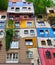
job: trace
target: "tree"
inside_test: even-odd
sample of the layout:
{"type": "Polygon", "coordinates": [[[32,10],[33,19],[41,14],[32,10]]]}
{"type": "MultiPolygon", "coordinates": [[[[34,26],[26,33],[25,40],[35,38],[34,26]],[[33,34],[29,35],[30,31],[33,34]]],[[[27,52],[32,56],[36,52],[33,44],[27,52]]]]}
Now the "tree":
{"type": "Polygon", "coordinates": [[[0,10],[6,10],[8,5],[8,0],[0,0],[0,10]]]}
{"type": "Polygon", "coordinates": [[[35,14],[36,15],[41,14],[45,14],[46,12],[46,7],[54,6],[54,4],[52,0],[25,0],[28,2],[32,2],[34,6],[35,14]]]}

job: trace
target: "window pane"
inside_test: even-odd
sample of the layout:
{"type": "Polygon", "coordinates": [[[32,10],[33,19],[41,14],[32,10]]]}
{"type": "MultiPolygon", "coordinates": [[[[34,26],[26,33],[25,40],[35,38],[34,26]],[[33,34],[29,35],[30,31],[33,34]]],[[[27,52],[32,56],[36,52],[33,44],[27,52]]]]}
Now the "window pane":
{"type": "Polygon", "coordinates": [[[48,45],[52,45],[52,44],[51,40],[48,39],[47,41],[48,45]]]}
{"type": "Polygon", "coordinates": [[[55,57],[55,53],[53,53],[54,59],[55,57]]]}
{"type": "Polygon", "coordinates": [[[51,54],[47,49],[46,54],[46,58],[49,59],[51,58],[51,54]]]}
{"type": "Polygon", "coordinates": [[[44,30],[40,30],[40,34],[44,34],[44,30]]]}
{"type": "Polygon", "coordinates": [[[32,26],[32,22],[27,22],[27,26],[32,26]]]}
{"type": "Polygon", "coordinates": [[[34,30],[30,30],[30,34],[34,34],[34,30]]]}
{"type": "Polygon", "coordinates": [[[25,40],[26,45],[33,45],[33,43],[31,39],[29,40],[25,40]]]}
{"type": "Polygon", "coordinates": [[[41,41],[41,45],[46,45],[46,43],[43,39],[43,41],[41,41]]]}
{"type": "Polygon", "coordinates": [[[28,30],[24,30],[24,34],[28,34],[28,30]]]}

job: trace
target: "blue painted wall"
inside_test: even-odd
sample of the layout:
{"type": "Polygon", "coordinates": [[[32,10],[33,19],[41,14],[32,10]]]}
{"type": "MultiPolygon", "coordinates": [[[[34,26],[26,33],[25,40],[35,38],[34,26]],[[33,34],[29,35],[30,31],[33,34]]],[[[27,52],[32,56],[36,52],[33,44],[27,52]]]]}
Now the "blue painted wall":
{"type": "Polygon", "coordinates": [[[8,2],[8,6],[10,7],[15,6],[33,6],[33,4],[32,3],[28,4],[26,2],[26,4],[22,2],[16,2],[14,6],[12,2],[8,2]]]}
{"type": "Polygon", "coordinates": [[[0,19],[0,29],[4,29],[6,25],[6,21],[1,21],[0,19]]]}
{"type": "Polygon", "coordinates": [[[36,29],[37,31],[37,36],[40,37],[55,37],[55,35],[52,28],[38,28],[36,29]],[[44,32],[42,35],[40,32],[40,30],[43,30],[44,32]],[[45,34],[47,33],[44,31],[48,30],[49,32],[49,34],[45,34]]]}

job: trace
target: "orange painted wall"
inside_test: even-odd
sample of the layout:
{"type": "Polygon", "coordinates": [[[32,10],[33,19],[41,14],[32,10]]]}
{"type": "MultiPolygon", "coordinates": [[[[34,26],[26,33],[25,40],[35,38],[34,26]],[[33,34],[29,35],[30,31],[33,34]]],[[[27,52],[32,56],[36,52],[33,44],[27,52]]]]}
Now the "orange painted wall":
{"type": "Polygon", "coordinates": [[[34,20],[21,20],[20,23],[20,28],[34,28],[35,27],[34,23],[34,20]],[[27,25],[26,25],[28,21],[32,21],[32,26],[31,27],[27,27],[27,25]]]}
{"type": "Polygon", "coordinates": [[[33,43],[33,45],[29,46],[25,46],[28,48],[36,48],[37,46],[37,41],[35,37],[31,38],[24,38],[24,42],[26,39],[32,39],[33,43]]]}

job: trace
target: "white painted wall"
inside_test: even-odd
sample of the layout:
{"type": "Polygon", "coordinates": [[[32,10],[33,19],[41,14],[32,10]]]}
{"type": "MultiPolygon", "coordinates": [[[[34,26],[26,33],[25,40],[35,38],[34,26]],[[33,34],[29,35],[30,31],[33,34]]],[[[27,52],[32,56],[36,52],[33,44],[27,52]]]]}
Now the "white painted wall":
{"type": "Polygon", "coordinates": [[[20,35],[22,38],[25,37],[36,37],[37,35],[36,29],[20,29],[20,35]],[[34,35],[32,35],[30,34],[30,30],[34,30],[34,35]],[[24,34],[24,30],[28,30],[28,34],[24,34]]]}
{"type": "MultiPolygon", "coordinates": [[[[37,23],[39,22],[37,19],[36,22],[36,28],[41,28],[46,27],[47,28],[51,28],[50,23],[49,25],[48,21],[44,21],[45,26],[41,26],[37,23]]],[[[40,22],[41,22],[42,21],[40,21],[40,22]]]]}
{"type": "Polygon", "coordinates": [[[47,48],[55,48],[54,46],[55,44],[55,38],[43,38],[37,37],[38,47],[47,48]],[[51,39],[52,45],[53,46],[48,46],[47,39],[51,39]],[[46,41],[46,45],[41,45],[41,40],[45,40],[46,41]]]}
{"type": "Polygon", "coordinates": [[[10,13],[25,13],[23,12],[28,13],[34,13],[34,11],[33,6],[29,6],[25,6],[23,7],[27,7],[26,11],[25,9],[24,11],[21,6],[19,6],[20,10],[21,11],[15,11],[16,7],[16,5],[12,11],[10,6],[9,8],[8,6],[8,8],[7,12],[10,13]],[[28,10],[28,8],[29,7],[32,9],[30,10],[28,10]]]}
{"type": "MultiPolygon", "coordinates": [[[[28,50],[33,52],[33,60],[32,58],[31,63],[34,63],[34,65],[38,65],[37,59],[39,58],[39,60],[40,60],[37,48],[32,48],[28,49],[28,50]]],[[[41,65],[41,62],[38,64],[41,65]]]]}

